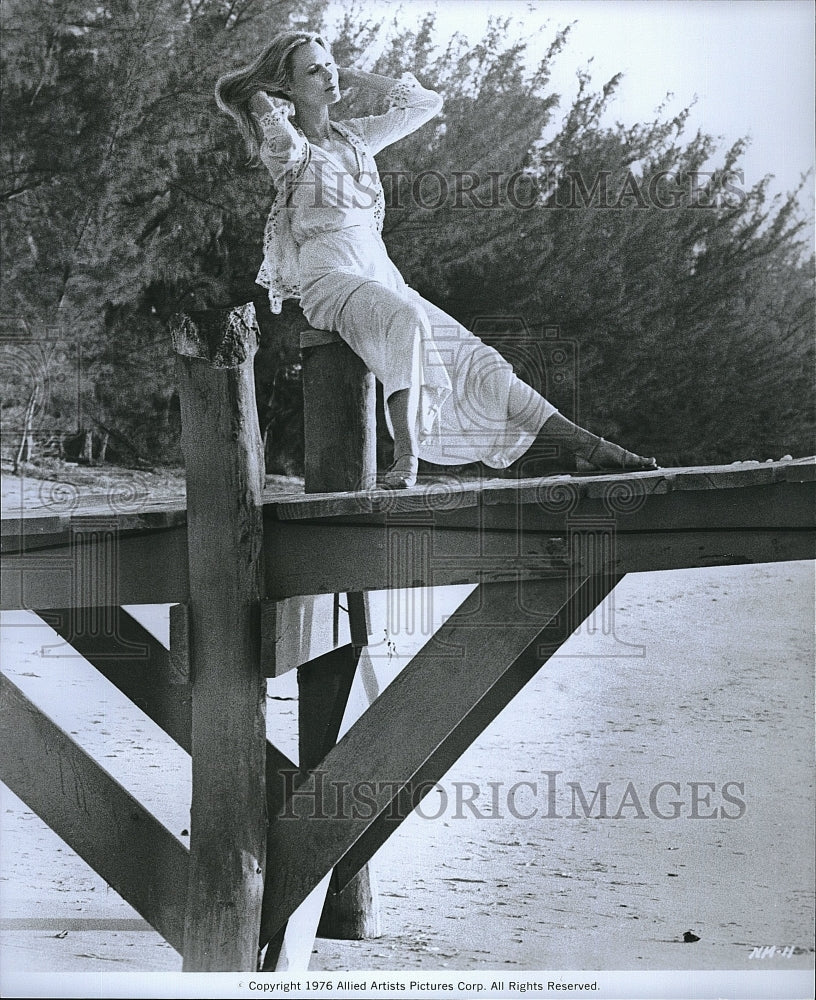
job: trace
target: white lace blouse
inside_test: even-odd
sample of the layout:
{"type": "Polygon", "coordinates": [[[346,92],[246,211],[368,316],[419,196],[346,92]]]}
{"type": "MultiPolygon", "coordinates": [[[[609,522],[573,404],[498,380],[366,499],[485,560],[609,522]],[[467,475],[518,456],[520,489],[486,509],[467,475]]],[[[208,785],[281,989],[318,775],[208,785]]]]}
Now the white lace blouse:
{"type": "Polygon", "coordinates": [[[387,94],[390,108],[383,114],[332,122],[332,126],[353,148],[357,163],[357,199],[350,204],[348,199],[333,197],[330,191],[318,191],[318,184],[308,175],[315,149],[290,117],[293,112],[292,104],[268,98],[269,110],[256,117],[263,135],[259,156],[272,177],[277,191],[264,230],[263,259],[256,281],[268,290],[272,313],[280,313],[284,298],[301,298],[300,243],[315,236],[363,224],[381,233],[384,215],[384,196],[374,158],[380,150],[414,131],[441,111],[442,99],[436,92],[423,88],[412,73],[405,73],[400,80],[393,80],[387,94]],[[304,188],[311,186],[313,194],[310,200],[303,198],[304,188]]]}

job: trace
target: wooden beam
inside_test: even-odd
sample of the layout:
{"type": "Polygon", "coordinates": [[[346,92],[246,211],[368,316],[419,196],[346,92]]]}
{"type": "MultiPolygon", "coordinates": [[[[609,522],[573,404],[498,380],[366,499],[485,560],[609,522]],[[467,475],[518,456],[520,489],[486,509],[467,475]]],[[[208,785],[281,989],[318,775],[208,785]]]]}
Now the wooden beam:
{"type": "MultiPolygon", "coordinates": [[[[345,893],[329,894],[331,872],[324,876],[289,917],[286,923],[269,941],[263,961],[263,970],[279,972],[303,972],[307,970],[315,938],[321,924],[327,936],[359,939],[360,935],[376,937],[379,932],[379,916],[368,870],[366,865],[361,872],[355,872],[345,893]]],[[[285,783],[287,797],[291,797],[294,786],[308,777],[304,762],[319,759],[336,741],[338,733],[358,718],[368,705],[348,701],[349,691],[360,689],[359,662],[362,650],[349,644],[320,656],[299,669],[299,736],[301,769],[285,783]]],[[[264,937],[259,944],[261,951],[268,941],[264,937]]],[[[279,810],[270,810],[270,816],[279,810]]]]}
{"type": "MultiPolygon", "coordinates": [[[[515,483],[499,481],[422,489],[289,497],[283,500],[266,495],[264,510],[267,560],[276,566],[267,581],[270,599],[387,587],[389,534],[410,519],[418,533],[420,520],[441,539],[440,531],[479,530],[487,541],[484,551],[505,557],[509,540],[493,542],[494,532],[521,533],[526,538],[566,536],[568,519],[615,516],[618,535],[658,536],[668,531],[686,532],[671,539],[654,568],[641,562],[620,566],[623,571],[726,564],[732,549],[739,563],[812,558],[815,462],[811,460],[625,474],[612,476],[559,478],[515,483]],[[369,527],[368,535],[338,529],[352,526],[358,531],[369,527]],[[732,544],[728,535],[745,535],[732,544]]],[[[87,516],[4,519],[0,598],[3,608],[184,602],[188,600],[187,547],[183,510],[151,510],[138,514],[116,515],[116,564],[96,586],[76,586],[84,549],[101,550],[105,542],[87,516]],[[115,570],[117,599],[113,601],[108,582],[115,570]]],[[[438,584],[477,581],[479,569],[470,560],[457,575],[455,566],[438,567],[434,575],[438,584]]],[[[407,567],[401,571],[393,564],[399,586],[415,586],[407,567]]],[[[643,541],[633,543],[645,558],[643,541]]],[[[496,575],[488,560],[483,569],[496,575]]]]}
{"type": "Polygon", "coordinates": [[[661,493],[641,493],[638,480],[621,479],[609,482],[605,494],[583,493],[570,480],[542,480],[538,490],[520,488],[514,492],[486,487],[479,495],[461,494],[468,504],[461,504],[458,492],[445,496],[429,488],[424,509],[414,501],[414,507],[404,510],[371,504],[374,509],[353,511],[343,497],[332,514],[329,503],[313,504],[309,498],[266,505],[265,516],[288,522],[332,523],[350,525],[385,525],[421,519],[440,528],[498,531],[505,530],[562,533],[569,519],[614,516],[620,531],[765,529],[775,527],[790,529],[814,529],[814,483],[797,481],[704,490],[676,489],[661,493]]]}
{"type": "MultiPolygon", "coordinates": [[[[171,737],[183,749],[189,753],[191,748],[192,686],[178,684],[169,661],[168,649],[122,608],[109,608],[105,619],[114,625],[109,632],[94,633],[76,628],[71,609],[38,610],[38,614],[82,656],[171,737]]],[[[272,816],[283,805],[285,788],[298,768],[291,759],[267,740],[266,753],[267,795],[267,811],[272,816]]]]}
{"type": "MultiPolygon", "coordinates": [[[[798,526],[786,520],[797,495],[806,500],[812,496],[816,479],[816,457],[791,461],[768,463],[748,462],[723,465],[586,476],[570,475],[518,481],[494,479],[447,483],[443,480],[403,491],[376,490],[315,495],[286,493],[271,487],[264,492],[265,516],[279,520],[309,520],[365,517],[370,524],[375,516],[427,513],[449,517],[477,508],[513,509],[524,507],[557,514],[571,507],[573,498],[579,505],[610,501],[625,508],[627,518],[638,510],[645,499],[651,505],[678,494],[687,498],[699,495],[725,500],[728,496],[752,498],[743,506],[749,517],[763,490],[773,511],[771,521],[745,522],[745,527],[798,526]]],[[[26,511],[21,516],[7,515],[0,519],[0,551],[5,555],[42,549],[59,549],[68,546],[72,532],[83,534],[101,516],[83,507],[78,513],[51,514],[26,511]]],[[[106,511],[105,516],[114,516],[120,539],[166,532],[186,545],[186,512],[183,498],[161,501],[143,501],[137,510],[128,512],[106,511]]],[[[691,524],[668,522],[664,527],[723,527],[710,521],[711,509],[705,504],[706,517],[691,524]]],[[[660,527],[660,523],[632,523],[639,528],[660,527]]],[[[559,522],[541,522],[537,526],[550,529],[559,522]]],[[[813,526],[812,507],[804,526],[813,526]]],[[[663,517],[669,509],[654,510],[663,517]]],[[[580,513],[593,514],[592,507],[580,513]]]]}
{"type": "MultiPolygon", "coordinates": [[[[277,565],[277,572],[266,575],[270,598],[302,593],[376,590],[448,585],[514,579],[534,579],[564,572],[568,563],[566,530],[562,536],[546,532],[485,531],[478,533],[466,528],[449,529],[431,524],[401,523],[395,521],[387,525],[345,525],[305,522],[266,522],[267,557],[277,565]]],[[[618,575],[633,572],[809,559],[816,555],[816,536],[812,530],[779,528],[735,530],[661,531],[616,531],[616,561],[613,569],[618,575]]]]}
{"type": "MultiPolygon", "coordinates": [[[[308,330],[301,333],[305,459],[304,466],[306,494],[374,489],[377,469],[375,379],[366,366],[336,332],[308,330]]],[[[370,631],[365,596],[357,591],[346,594],[351,640],[358,653],[346,661],[334,658],[335,668],[306,666],[299,669],[300,699],[299,705],[300,767],[312,767],[335,743],[361,649],[368,644],[370,631]]],[[[323,936],[357,939],[379,933],[378,913],[369,872],[363,869],[343,894],[329,893],[317,932],[323,936]]]]}
{"type": "MultiPolygon", "coordinates": [[[[451,482],[444,477],[407,491],[376,490],[307,496],[301,492],[282,493],[274,485],[264,490],[265,515],[281,520],[353,517],[360,515],[414,513],[452,513],[478,507],[540,507],[547,510],[562,509],[566,491],[580,503],[615,498],[616,503],[632,497],[653,501],[672,494],[722,495],[763,487],[807,484],[805,497],[811,496],[816,476],[816,457],[768,463],[740,462],[722,466],[707,466],[587,476],[556,476],[520,481],[497,479],[451,482]]],[[[60,513],[25,511],[0,517],[0,553],[8,554],[67,546],[71,531],[84,531],[86,522],[97,520],[101,514],[97,498],[79,498],[79,510],[60,513]]],[[[167,500],[145,500],[136,510],[119,512],[108,509],[104,513],[115,517],[120,538],[168,532],[185,542],[186,511],[183,496],[167,500]]],[[[768,496],[789,496],[772,489],[768,496]]],[[[687,525],[677,523],[675,527],[700,527],[699,523],[687,525]]],[[[771,522],[753,526],[771,527],[771,522]]],[[[132,603],[152,603],[148,600],[132,603]]]]}
{"type": "MultiPolygon", "coordinates": [[[[290,799],[269,826],[270,861],[262,922],[262,939],[271,936],[315,886],[343,858],[394,801],[402,787],[411,786],[422,772],[433,773],[472,740],[486,720],[495,716],[542,665],[572,629],[572,610],[587,585],[586,579],[572,580],[567,576],[529,583],[498,583],[479,586],[386,689],[290,799]]],[[[602,588],[593,587],[596,597],[612,588],[616,579],[611,577],[602,588]]]]}
{"type": "MultiPolygon", "coordinates": [[[[564,567],[556,539],[566,537],[566,522],[562,534],[525,528],[523,532],[483,529],[483,554],[476,560],[472,543],[477,536],[468,528],[446,528],[442,517],[425,525],[346,523],[340,518],[318,522],[265,520],[265,559],[276,567],[266,575],[267,596],[273,600],[308,595],[407,587],[467,583],[508,578],[504,568],[529,578],[564,567]],[[410,535],[415,556],[412,562],[389,561],[388,546],[397,545],[399,550],[410,535]],[[431,536],[440,558],[422,566],[418,561],[431,536]],[[523,557],[520,561],[515,535],[524,540],[523,557]],[[515,568],[508,565],[508,558],[516,559],[515,568]]],[[[813,558],[816,545],[813,528],[787,528],[785,507],[778,510],[777,523],[763,528],[744,528],[738,521],[729,528],[672,531],[669,521],[662,530],[627,531],[618,520],[618,566],[620,573],[813,558]]],[[[188,600],[189,590],[176,562],[187,549],[165,545],[167,538],[161,534],[120,540],[118,600],[123,604],[168,603],[188,600]]],[[[71,580],[70,568],[55,558],[62,550],[56,550],[46,559],[39,553],[4,556],[0,573],[2,609],[68,606],[79,599],[71,580]]]]}
{"type": "MultiPolygon", "coordinates": [[[[299,760],[303,773],[316,768],[337,742],[360,658],[361,648],[367,644],[367,634],[364,641],[349,647],[345,657],[323,658],[298,669],[299,698],[299,760]]],[[[342,887],[332,880],[317,930],[317,936],[336,939],[360,940],[380,935],[379,908],[371,872],[367,865],[362,865],[342,887]]],[[[360,598],[364,595],[346,595],[360,598]]]]}
{"type": "Polygon", "coordinates": [[[381,513],[387,515],[458,512],[481,506],[509,507],[538,506],[548,510],[564,510],[566,499],[580,503],[594,500],[623,502],[631,508],[631,497],[649,500],[674,493],[702,493],[710,496],[729,491],[797,483],[813,483],[816,476],[816,457],[791,461],[767,463],[747,462],[728,465],[662,469],[642,472],[552,476],[517,481],[498,479],[460,481],[455,477],[419,485],[409,490],[396,492],[377,490],[352,493],[345,492],[311,496],[298,493],[268,497],[264,512],[281,520],[313,520],[325,517],[351,517],[381,513]]]}
{"type": "Polygon", "coordinates": [[[372,489],[376,480],[376,405],[375,380],[362,361],[336,333],[308,330],[301,334],[301,348],[304,414],[305,488],[307,493],[372,489]]]}
{"type": "Polygon", "coordinates": [[[372,628],[368,596],[366,592],[348,592],[346,596],[351,640],[352,645],[359,648],[368,645],[372,632],[372,628]]]}
{"type": "Polygon", "coordinates": [[[76,609],[67,607],[53,608],[39,609],[35,612],[59,635],[184,749],[189,752],[191,727],[191,690],[189,684],[176,684],[167,648],[121,607],[103,608],[107,629],[93,630],[81,627],[82,619],[76,617],[76,609]]]}
{"type": "Polygon", "coordinates": [[[183,950],[188,851],[163,825],[50,719],[5,676],[0,676],[0,726],[4,734],[0,749],[0,778],[53,830],[178,951],[183,950]]]}
{"type": "Polygon", "coordinates": [[[262,507],[264,468],[254,391],[253,360],[259,337],[252,304],[243,307],[175,317],[171,325],[176,353],[187,491],[187,522],[189,566],[190,666],[193,680],[191,841],[183,967],[187,971],[251,971],[257,968],[257,942],[266,853],[265,703],[266,685],[260,661],[260,613],[263,548],[262,507]]]}
{"type": "Polygon", "coordinates": [[[104,552],[105,541],[94,528],[79,520],[69,533],[56,536],[49,547],[27,549],[23,537],[21,546],[7,549],[0,565],[0,606],[4,609],[152,604],[171,604],[187,601],[189,597],[187,540],[185,524],[163,529],[116,533],[116,559],[103,564],[105,571],[95,582],[87,580],[81,589],[76,582],[81,570],[81,555],[97,555],[104,552]]]}
{"type": "Polygon", "coordinates": [[[573,631],[610,593],[620,578],[601,575],[576,583],[572,597],[564,609],[537,637],[538,657],[517,662],[494,684],[489,697],[483,698],[470,709],[416,772],[411,783],[401,788],[389,808],[381,812],[334,868],[334,882],[340,888],[348,884],[424,798],[475,740],[556,652],[573,631]]]}
{"type": "Polygon", "coordinates": [[[168,653],[169,677],[171,683],[186,686],[191,685],[192,677],[190,657],[190,617],[188,605],[184,603],[172,604],[169,609],[169,649],[168,653]]]}

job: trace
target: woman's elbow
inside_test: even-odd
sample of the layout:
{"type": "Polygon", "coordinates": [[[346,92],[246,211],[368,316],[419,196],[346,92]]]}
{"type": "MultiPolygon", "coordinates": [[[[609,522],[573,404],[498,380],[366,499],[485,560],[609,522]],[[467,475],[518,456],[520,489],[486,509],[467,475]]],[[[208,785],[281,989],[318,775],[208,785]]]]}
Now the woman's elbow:
{"type": "Polygon", "coordinates": [[[419,94],[419,99],[412,102],[415,107],[426,115],[428,120],[434,117],[440,113],[444,105],[444,100],[441,94],[424,88],[420,96],[419,94]]]}

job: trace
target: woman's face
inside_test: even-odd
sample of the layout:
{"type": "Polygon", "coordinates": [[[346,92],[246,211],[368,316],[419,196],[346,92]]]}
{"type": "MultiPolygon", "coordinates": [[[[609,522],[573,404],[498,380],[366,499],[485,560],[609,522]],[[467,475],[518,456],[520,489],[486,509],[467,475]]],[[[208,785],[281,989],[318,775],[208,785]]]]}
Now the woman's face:
{"type": "Polygon", "coordinates": [[[336,103],[341,97],[338,81],[338,70],[330,53],[317,42],[311,42],[297,46],[290,58],[291,74],[288,90],[291,99],[295,104],[314,107],[336,103]]]}

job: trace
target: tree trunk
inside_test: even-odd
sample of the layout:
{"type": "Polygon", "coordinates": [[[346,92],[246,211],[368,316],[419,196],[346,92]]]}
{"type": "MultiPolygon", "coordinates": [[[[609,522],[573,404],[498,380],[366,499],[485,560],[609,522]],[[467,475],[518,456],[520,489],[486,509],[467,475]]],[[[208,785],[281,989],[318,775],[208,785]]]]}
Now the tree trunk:
{"type": "Polygon", "coordinates": [[[24,425],[18,449],[12,471],[17,472],[21,463],[32,461],[34,449],[31,426],[38,396],[39,385],[35,384],[29,397],[24,418],[24,425]]]}
{"type": "Polygon", "coordinates": [[[103,434],[96,458],[96,464],[101,465],[105,463],[106,455],[106,451],[109,439],[109,433],[106,429],[103,434]]]}
{"type": "Polygon", "coordinates": [[[88,465],[93,465],[93,431],[89,429],[84,431],[83,447],[80,457],[80,461],[88,465]]]}

